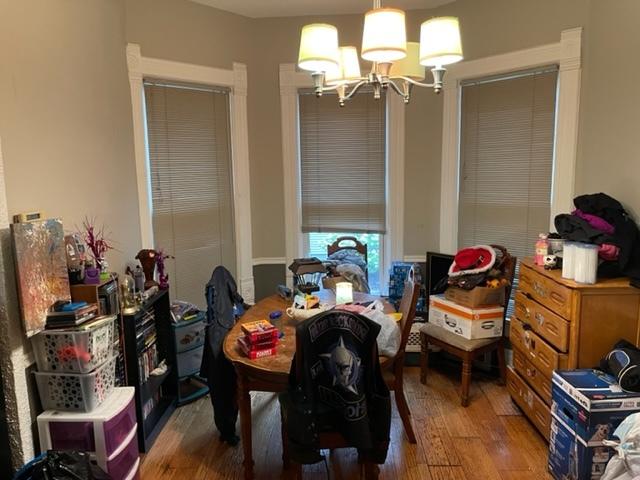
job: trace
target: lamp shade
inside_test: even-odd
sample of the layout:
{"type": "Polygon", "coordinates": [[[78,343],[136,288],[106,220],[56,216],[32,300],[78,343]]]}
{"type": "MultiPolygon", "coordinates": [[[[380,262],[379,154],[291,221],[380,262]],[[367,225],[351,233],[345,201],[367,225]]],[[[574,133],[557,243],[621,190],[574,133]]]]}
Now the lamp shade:
{"type": "Polygon", "coordinates": [[[356,47],[352,46],[347,46],[339,48],[339,66],[326,72],[325,80],[328,85],[334,85],[353,82],[359,80],[361,76],[358,54],[356,47]]]}
{"type": "Polygon", "coordinates": [[[378,8],[368,11],[365,15],[362,46],[362,58],[373,62],[384,63],[388,63],[406,57],[406,37],[405,14],[402,10],[391,8],[378,8]]]}
{"type": "Polygon", "coordinates": [[[407,77],[418,81],[424,79],[425,75],[425,67],[419,63],[419,54],[420,44],[417,42],[407,42],[407,56],[404,58],[396,61],[392,64],[389,75],[391,77],[400,77],[398,76],[407,77]]]}
{"type": "Polygon", "coordinates": [[[319,23],[306,25],[302,28],[298,61],[299,68],[313,72],[326,72],[338,66],[338,30],[332,25],[319,23]]]}
{"type": "Polygon", "coordinates": [[[457,62],[463,59],[458,17],[438,17],[423,22],[421,26],[420,45],[420,64],[427,66],[441,66],[457,62]]]}

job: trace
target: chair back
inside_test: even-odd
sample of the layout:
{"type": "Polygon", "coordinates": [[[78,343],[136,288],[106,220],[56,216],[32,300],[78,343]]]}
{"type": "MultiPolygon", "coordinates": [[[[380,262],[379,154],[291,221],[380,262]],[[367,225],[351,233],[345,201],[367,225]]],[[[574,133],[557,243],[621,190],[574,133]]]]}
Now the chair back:
{"type": "Polygon", "coordinates": [[[368,281],[368,262],[367,245],[362,243],[355,236],[341,236],[335,240],[332,244],[327,245],[327,256],[329,257],[333,254],[339,251],[348,250],[354,251],[362,256],[364,260],[365,266],[364,270],[365,276],[368,281]]]}
{"type": "Polygon", "coordinates": [[[504,318],[506,321],[507,312],[513,288],[517,263],[517,257],[510,255],[506,249],[506,248],[500,245],[491,244],[490,246],[502,253],[501,266],[503,272],[506,280],[509,282],[506,288],[505,294],[504,311],[504,318]]]}
{"type": "Polygon", "coordinates": [[[402,313],[402,317],[399,323],[399,326],[401,330],[401,340],[400,347],[396,356],[400,355],[404,355],[405,348],[408,341],[411,329],[415,316],[417,303],[420,291],[420,285],[413,280],[410,276],[406,281],[404,287],[403,294],[398,312],[402,313]]]}

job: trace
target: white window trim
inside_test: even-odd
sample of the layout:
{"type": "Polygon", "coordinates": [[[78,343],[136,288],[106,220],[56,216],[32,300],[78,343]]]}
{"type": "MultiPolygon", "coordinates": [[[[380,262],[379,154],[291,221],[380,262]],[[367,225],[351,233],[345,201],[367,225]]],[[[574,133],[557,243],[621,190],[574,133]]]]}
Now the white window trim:
{"type": "Polygon", "coordinates": [[[450,66],[445,77],[444,96],[441,186],[440,251],[444,253],[456,253],[458,246],[458,198],[459,192],[461,81],[468,79],[494,75],[554,64],[559,65],[553,176],[550,216],[550,224],[553,229],[553,219],[557,214],[571,210],[575,185],[575,171],[578,131],[581,71],[581,50],[582,28],[579,27],[562,31],[560,42],[519,51],[463,62],[450,66]]]}
{"type": "Polygon", "coordinates": [[[141,56],[140,46],[136,44],[128,44],[126,50],[131,92],[139,208],[141,241],[142,248],[153,248],[153,235],[151,209],[151,194],[144,117],[144,100],[143,79],[149,78],[221,87],[229,87],[231,155],[232,165],[232,183],[234,206],[234,224],[236,244],[236,263],[240,291],[246,302],[254,303],[254,291],[250,195],[250,184],[247,119],[247,65],[233,62],[233,69],[222,69],[146,57],[141,56]]]}
{"type": "MultiPolygon", "coordinates": [[[[304,254],[304,245],[301,227],[301,207],[299,147],[298,89],[314,87],[310,74],[295,71],[295,64],[281,64],[279,73],[280,85],[282,134],[285,215],[285,249],[287,265],[304,254]]],[[[397,95],[388,95],[387,100],[387,148],[386,171],[387,191],[386,214],[387,231],[383,243],[381,271],[387,273],[393,260],[403,259],[404,233],[404,162],[405,114],[402,99],[397,95]]],[[[286,281],[288,286],[293,286],[293,275],[287,268],[286,281]]],[[[386,292],[387,284],[386,275],[382,275],[381,289],[386,292]]]]}

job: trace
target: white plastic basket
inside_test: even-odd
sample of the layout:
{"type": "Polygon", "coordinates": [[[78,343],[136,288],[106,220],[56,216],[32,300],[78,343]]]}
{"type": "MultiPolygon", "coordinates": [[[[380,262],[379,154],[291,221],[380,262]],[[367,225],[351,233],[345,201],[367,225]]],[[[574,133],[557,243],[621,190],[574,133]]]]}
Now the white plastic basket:
{"type": "Polygon", "coordinates": [[[41,402],[45,410],[54,410],[90,412],[101,404],[110,394],[114,390],[116,356],[114,356],[91,373],[81,374],[35,372],[41,402]]]}
{"type": "Polygon", "coordinates": [[[90,372],[113,356],[113,350],[115,330],[115,316],[109,319],[98,323],[86,330],[44,330],[34,337],[34,348],[39,372],[64,373],[86,373],[90,372]]]}

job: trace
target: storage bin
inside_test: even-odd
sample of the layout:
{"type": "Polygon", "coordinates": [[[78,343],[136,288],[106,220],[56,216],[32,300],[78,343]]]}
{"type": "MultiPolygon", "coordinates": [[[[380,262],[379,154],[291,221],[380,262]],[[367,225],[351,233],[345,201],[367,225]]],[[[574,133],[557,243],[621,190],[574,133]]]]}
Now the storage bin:
{"type": "Polygon", "coordinates": [[[199,315],[197,318],[189,322],[174,324],[174,330],[176,347],[176,351],[179,353],[192,349],[198,346],[203,345],[205,333],[205,320],[204,315],[199,315]]]}
{"type": "Polygon", "coordinates": [[[97,322],[86,330],[44,330],[34,337],[34,349],[39,372],[73,373],[88,373],[111,358],[113,354],[115,327],[114,322],[117,317],[113,316],[101,322],[97,322]]]}
{"type": "Polygon", "coordinates": [[[107,461],[107,466],[106,470],[112,480],[125,480],[129,478],[139,459],[137,435],[135,433],[135,426],[128,444],[113,458],[107,461]]]}
{"type": "Polygon", "coordinates": [[[92,372],[84,374],[71,374],[57,373],[35,372],[41,402],[45,410],[79,411],[90,412],[102,403],[114,389],[116,356],[114,356],[92,372]]]}
{"type": "Polygon", "coordinates": [[[178,376],[181,377],[192,375],[199,372],[201,365],[203,353],[203,347],[201,346],[188,351],[177,354],[177,364],[178,376]]]}

